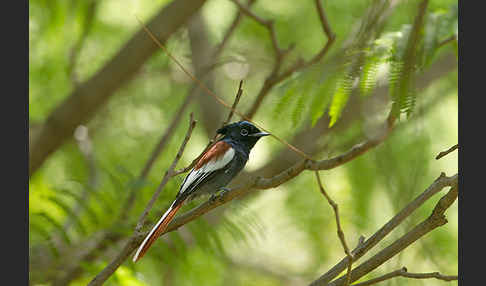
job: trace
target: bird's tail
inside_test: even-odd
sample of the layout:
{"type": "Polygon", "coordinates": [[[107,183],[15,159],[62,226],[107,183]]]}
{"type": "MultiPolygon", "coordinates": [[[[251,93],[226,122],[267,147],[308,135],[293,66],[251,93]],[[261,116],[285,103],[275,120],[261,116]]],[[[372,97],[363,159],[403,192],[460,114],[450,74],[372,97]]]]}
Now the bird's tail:
{"type": "Polygon", "coordinates": [[[152,229],[139,247],[136,253],[133,258],[133,262],[137,262],[140,258],[144,256],[144,255],[150,247],[165,230],[170,222],[174,217],[176,213],[182,205],[182,202],[177,202],[175,201],[163,215],[157,223],[152,229]]]}

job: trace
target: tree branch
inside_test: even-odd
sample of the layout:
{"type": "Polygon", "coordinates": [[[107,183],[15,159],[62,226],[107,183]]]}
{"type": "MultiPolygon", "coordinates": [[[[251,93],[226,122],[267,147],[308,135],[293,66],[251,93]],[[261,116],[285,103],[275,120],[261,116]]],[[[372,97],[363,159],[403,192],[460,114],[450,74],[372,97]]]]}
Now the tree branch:
{"type": "MultiPolygon", "coordinates": [[[[444,188],[448,186],[455,186],[458,182],[458,173],[448,178],[443,172],[423,193],[418,196],[391,219],[368,239],[352,252],[354,257],[354,261],[356,261],[364,255],[387,236],[387,235],[429,199],[444,188]]],[[[342,271],[346,269],[347,263],[347,258],[343,258],[341,261],[315,281],[310,285],[325,285],[341,273],[342,271]]]]}
{"type": "MultiPolygon", "coordinates": [[[[425,235],[436,228],[441,226],[447,223],[447,219],[445,218],[444,213],[452,204],[456,199],[458,195],[458,188],[457,184],[451,187],[447,194],[442,197],[436,205],[430,216],[404,235],[387,247],[354,269],[351,273],[351,281],[355,281],[362,277],[390,259],[394,256],[425,235]]],[[[339,286],[344,285],[346,277],[342,277],[328,284],[330,286],[339,286]]],[[[326,284],[313,282],[311,285],[328,285],[326,284]]]]}
{"type": "Polygon", "coordinates": [[[297,163],[289,168],[270,178],[266,178],[258,177],[250,179],[241,186],[223,194],[216,200],[204,202],[195,208],[174,219],[169,225],[166,232],[172,231],[206,213],[215,208],[232,200],[237,197],[245,195],[254,191],[274,188],[294,178],[305,170],[327,170],[335,168],[365,153],[385,140],[392,128],[394,120],[390,117],[386,123],[388,127],[387,132],[380,137],[365,141],[355,146],[348,151],[336,157],[319,161],[303,160],[297,163]]]}
{"type": "Polygon", "coordinates": [[[363,282],[351,285],[354,286],[367,286],[375,284],[396,277],[403,277],[417,279],[424,279],[435,278],[439,280],[448,281],[458,280],[458,276],[443,275],[438,272],[426,273],[411,273],[407,272],[407,267],[402,267],[402,268],[389,273],[379,277],[363,282]]]}
{"type": "MultiPolygon", "coordinates": [[[[71,137],[75,128],[80,124],[88,121],[107,101],[122,84],[128,82],[140,68],[147,59],[158,49],[146,35],[141,28],[110,61],[93,76],[85,82],[79,85],[68,98],[61,103],[48,117],[39,134],[29,146],[29,178],[41,166],[48,156],[57,150],[65,141],[71,137]]],[[[152,19],[148,25],[162,41],[166,41],[168,37],[182,26],[187,20],[192,15],[204,4],[206,0],[178,0],[172,2],[162,9],[160,13],[152,19]]]]}

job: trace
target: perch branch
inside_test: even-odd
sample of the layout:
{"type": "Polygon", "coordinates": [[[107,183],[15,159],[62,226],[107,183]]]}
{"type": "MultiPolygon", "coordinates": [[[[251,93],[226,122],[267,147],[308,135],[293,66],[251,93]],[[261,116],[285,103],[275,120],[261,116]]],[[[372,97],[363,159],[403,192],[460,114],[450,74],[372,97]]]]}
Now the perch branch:
{"type": "MultiPolygon", "coordinates": [[[[298,175],[304,170],[331,169],[341,165],[352,159],[357,157],[378,144],[375,139],[374,144],[362,144],[341,155],[331,159],[314,162],[315,161],[304,160],[300,162],[283,172],[271,178],[264,178],[258,177],[248,182],[243,186],[220,195],[217,200],[209,200],[203,203],[182,215],[175,218],[169,225],[165,233],[172,231],[193,220],[215,208],[232,200],[236,197],[250,192],[256,190],[268,189],[276,187],[290,180],[298,175]]],[[[89,286],[100,285],[121,265],[136,248],[143,239],[148,233],[136,232],[128,241],[123,249],[108,266],[103,269],[90,283],[89,286]]],[[[380,140],[384,140],[387,136],[383,136],[380,140]]]]}

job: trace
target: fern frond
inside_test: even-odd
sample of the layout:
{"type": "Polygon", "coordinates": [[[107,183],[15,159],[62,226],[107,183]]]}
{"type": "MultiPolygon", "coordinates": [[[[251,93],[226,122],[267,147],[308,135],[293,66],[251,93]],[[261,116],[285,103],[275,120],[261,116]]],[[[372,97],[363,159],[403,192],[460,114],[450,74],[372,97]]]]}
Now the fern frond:
{"type": "Polygon", "coordinates": [[[405,99],[403,104],[401,107],[401,112],[405,113],[409,119],[414,109],[415,108],[417,95],[415,90],[409,90],[409,94],[408,95],[405,99]]]}
{"type": "Polygon", "coordinates": [[[55,257],[59,257],[59,251],[55,245],[50,233],[45,229],[46,228],[35,223],[31,223],[29,231],[32,233],[37,233],[41,238],[42,236],[43,240],[46,244],[55,257]]]}
{"type": "Polygon", "coordinates": [[[48,214],[44,212],[40,212],[38,213],[33,213],[33,215],[39,217],[43,219],[55,229],[62,237],[65,243],[69,245],[70,243],[71,245],[71,241],[67,233],[64,229],[60,223],[59,223],[53,218],[48,214]]]}
{"type": "Polygon", "coordinates": [[[78,230],[81,234],[86,234],[87,232],[85,227],[81,221],[79,215],[74,212],[71,207],[61,200],[59,198],[51,196],[52,197],[48,197],[48,200],[55,204],[57,206],[64,211],[66,215],[70,217],[75,223],[75,225],[78,230]]]}
{"type": "Polygon", "coordinates": [[[368,96],[374,89],[376,85],[377,81],[377,74],[379,65],[382,63],[382,59],[376,56],[372,56],[367,58],[363,67],[362,66],[362,71],[359,82],[360,94],[364,97],[368,96]]]}
{"type": "Polygon", "coordinates": [[[311,103],[311,125],[314,126],[317,122],[324,114],[330,102],[331,96],[329,89],[335,88],[334,80],[327,80],[325,83],[321,84],[316,92],[315,91],[314,97],[311,103]]]}
{"type": "Polygon", "coordinates": [[[354,78],[349,74],[347,74],[341,79],[335,92],[333,96],[329,111],[330,120],[329,127],[331,127],[336,123],[340,116],[349,98],[352,88],[354,78]]]}
{"type": "Polygon", "coordinates": [[[296,104],[295,104],[291,114],[291,119],[294,126],[297,126],[299,123],[302,117],[302,115],[306,106],[305,104],[306,102],[306,98],[308,98],[307,94],[308,93],[304,92],[299,95],[298,96],[296,104]]]}

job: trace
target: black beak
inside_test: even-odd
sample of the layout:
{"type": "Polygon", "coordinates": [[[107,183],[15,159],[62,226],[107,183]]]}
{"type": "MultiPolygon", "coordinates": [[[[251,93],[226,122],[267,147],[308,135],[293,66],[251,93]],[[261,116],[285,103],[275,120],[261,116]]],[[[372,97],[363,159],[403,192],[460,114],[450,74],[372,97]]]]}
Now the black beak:
{"type": "Polygon", "coordinates": [[[258,137],[262,137],[267,136],[272,134],[264,132],[261,132],[257,133],[250,134],[247,136],[258,137]]]}

